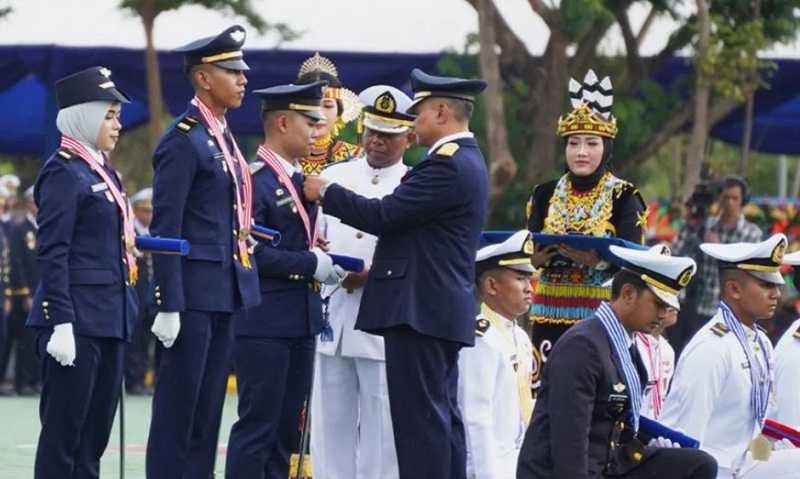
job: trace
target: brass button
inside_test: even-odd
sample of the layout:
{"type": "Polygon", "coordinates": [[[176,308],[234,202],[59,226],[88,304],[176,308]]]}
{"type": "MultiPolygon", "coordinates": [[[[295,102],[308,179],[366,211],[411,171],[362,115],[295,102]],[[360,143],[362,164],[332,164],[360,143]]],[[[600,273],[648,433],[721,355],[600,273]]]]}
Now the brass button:
{"type": "Polygon", "coordinates": [[[237,254],[235,252],[233,255],[233,259],[236,261],[238,261],[238,259],[239,259],[237,254]]]}
{"type": "Polygon", "coordinates": [[[388,270],[387,272],[387,276],[391,276],[393,272],[391,271],[393,270],[388,270]]]}
{"type": "Polygon", "coordinates": [[[364,236],[362,232],[358,231],[355,236],[358,239],[364,238],[362,237],[364,236]]]}
{"type": "Polygon", "coordinates": [[[46,308],[49,306],[49,302],[47,301],[43,301],[42,304],[43,307],[46,308]]]}

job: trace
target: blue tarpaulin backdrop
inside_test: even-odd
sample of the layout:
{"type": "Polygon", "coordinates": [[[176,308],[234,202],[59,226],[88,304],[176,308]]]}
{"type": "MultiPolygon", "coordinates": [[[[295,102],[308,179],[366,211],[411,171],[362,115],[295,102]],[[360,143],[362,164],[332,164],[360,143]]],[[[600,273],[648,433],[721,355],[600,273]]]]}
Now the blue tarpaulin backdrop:
{"type": "MultiPolygon", "coordinates": [[[[148,121],[144,52],[138,49],[65,47],[49,45],[45,46],[0,46],[0,154],[29,154],[46,157],[58,146],[59,134],[55,127],[56,104],[52,86],[57,79],[91,66],[102,65],[111,69],[114,82],[134,100],[123,108],[121,120],[125,129],[133,128],[148,121]]],[[[356,92],[374,84],[387,84],[409,91],[407,80],[412,69],[416,67],[433,72],[440,54],[386,54],[337,52],[330,55],[337,67],[340,77],[347,87],[356,92]]],[[[299,66],[314,51],[262,50],[245,50],[245,59],[251,69],[247,74],[249,91],[295,80],[299,66]]],[[[183,72],[182,54],[162,51],[159,55],[162,78],[163,97],[166,110],[175,117],[183,112],[193,92],[183,72]]],[[[262,135],[259,117],[259,100],[252,95],[246,95],[243,106],[228,113],[227,118],[236,135],[262,135]]]]}
{"type": "MultiPolygon", "coordinates": [[[[0,153],[46,156],[56,148],[59,138],[55,125],[56,106],[52,86],[57,79],[90,66],[102,65],[112,69],[114,81],[135,100],[123,109],[122,120],[125,129],[141,125],[149,119],[146,103],[146,88],[144,54],[140,49],[47,46],[0,46],[0,153]]],[[[770,79],[770,87],[756,92],[754,123],[751,148],[762,152],[778,154],[800,154],[800,83],[800,60],[775,60],[778,67],[770,79]]],[[[330,54],[344,83],[356,92],[371,85],[384,83],[408,90],[407,78],[414,66],[433,72],[441,54],[336,53],[330,54]]],[[[308,51],[266,50],[246,50],[246,60],[252,69],[247,73],[250,90],[293,81],[300,63],[314,52],[308,51]]],[[[182,57],[179,53],[161,52],[159,56],[165,107],[170,114],[177,115],[183,111],[192,92],[182,70],[182,57]]],[[[233,130],[240,135],[261,135],[257,99],[248,94],[242,107],[227,114],[233,130]]],[[[740,143],[743,124],[743,111],[740,107],[718,124],[712,131],[713,136],[734,144],[740,143]]],[[[690,67],[685,59],[674,58],[655,74],[654,79],[665,86],[690,73],[690,67]]]]}

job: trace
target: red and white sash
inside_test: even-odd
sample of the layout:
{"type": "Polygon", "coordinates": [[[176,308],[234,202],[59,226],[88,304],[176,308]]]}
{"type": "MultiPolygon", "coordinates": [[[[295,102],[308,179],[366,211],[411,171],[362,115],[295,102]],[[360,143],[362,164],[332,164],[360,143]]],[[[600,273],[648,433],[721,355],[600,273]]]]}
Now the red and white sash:
{"type": "Polygon", "coordinates": [[[211,132],[224,156],[224,160],[233,182],[235,193],[238,234],[237,240],[240,262],[246,268],[252,268],[249,256],[247,241],[250,233],[250,227],[252,220],[252,182],[248,166],[239,149],[235,139],[231,138],[234,149],[234,153],[229,150],[225,137],[219,122],[208,107],[199,97],[195,96],[193,100],[197,106],[201,116],[201,121],[211,132]],[[241,188],[236,173],[235,163],[238,163],[242,178],[241,188]]]}
{"type": "MultiPolygon", "coordinates": [[[[133,211],[129,200],[125,194],[124,189],[120,189],[108,173],[83,144],[71,137],[62,134],[61,147],[72,151],[80,158],[89,165],[92,170],[99,175],[107,186],[119,210],[123,220],[123,232],[124,244],[122,244],[122,252],[125,257],[128,270],[128,280],[129,284],[135,284],[138,279],[138,268],[134,254],[135,242],[135,232],[133,211]]],[[[121,179],[118,174],[121,186],[121,179]]]]}
{"type": "Polygon", "coordinates": [[[309,243],[309,249],[314,248],[318,236],[319,224],[319,213],[312,228],[309,214],[295,185],[278,158],[273,151],[263,144],[258,147],[257,157],[261,160],[274,172],[280,182],[289,193],[297,207],[298,213],[304,225],[309,243]]]}
{"type": "Polygon", "coordinates": [[[649,366],[654,378],[654,383],[652,398],[653,414],[655,419],[659,419],[664,398],[662,392],[662,378],[661,349],[658,343],[658,339],[642,333],[637,333],[638,339],[642,341],[647,352],[649,366]]]}

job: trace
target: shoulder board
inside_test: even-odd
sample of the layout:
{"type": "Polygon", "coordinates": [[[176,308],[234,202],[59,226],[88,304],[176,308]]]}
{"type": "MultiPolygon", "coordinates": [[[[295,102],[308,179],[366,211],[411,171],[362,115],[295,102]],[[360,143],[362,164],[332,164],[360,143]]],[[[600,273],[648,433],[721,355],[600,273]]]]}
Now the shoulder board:
{"type": "Polygon", "coordinates": [[[57,151],[57,155],[66,160],[71,159],[73,155],[68,151],[62,148],[57,151]]]}
{"type": "Polygon", "coordinates": [[[730,330],[727,325],[723,322],[716,322],[710,329],[713,333],[720,337],[722,337],[730,331],[730,330]]]}
{"type": "Polygon", "coordinates": [[[251,175],[256,173],[262,169],[265,165],[264,161],[257,161],[252,162],[248,165],[251,175]]]}
{"type": "Polygon", "coordinates": [[[489,328],[490,326],[490,322],[483,318],[481,318],[476,321],[476,329],[475,333],[477,337],[482,337],[489,328]]]}
{"type": "Polygon", "coordinates": [[[195,126],[199,123],[197,119],[191,116],[186,116],[175,125],[177,129],[183,132],[187,132],[191,130],[195,126]]]}
{"type": "Polygon", "coordinates": [[[800,340],[800,327],[798,327],[794,332],[792,335],[794,339],[800,340]]]}
{"type": "Polygon", "coordinates": [[[460,147],[457,143],[453,142],[449,142],[444,144],[437,149],[434,153],[436,155],[446,157],[452,157],[460,147]]]}
{"type": "Polygon", "coordinates": [[[330,162],[323,166],[323,171],[336,166],[351,163],[361,157],[359,156],[351,156],[344,159],[330,162]]]}

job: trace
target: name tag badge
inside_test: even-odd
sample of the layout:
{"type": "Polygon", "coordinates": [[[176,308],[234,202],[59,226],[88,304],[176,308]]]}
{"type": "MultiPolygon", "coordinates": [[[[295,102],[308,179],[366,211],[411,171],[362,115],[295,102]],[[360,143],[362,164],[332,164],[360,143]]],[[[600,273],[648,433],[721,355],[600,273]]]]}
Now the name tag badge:
{"type": "Polygon", "coordinates": [[[286,196],[276,201],[276,206],[279,207],[295,202],[292,196],[286,196]]]}
{"type": "Polygon", "coordinates": [[[104,182],[99,182],[101,183],[96,183],[91,186],[92,192],[97,192],[104,191],[108,189],[108,185],[104,182]]]}

